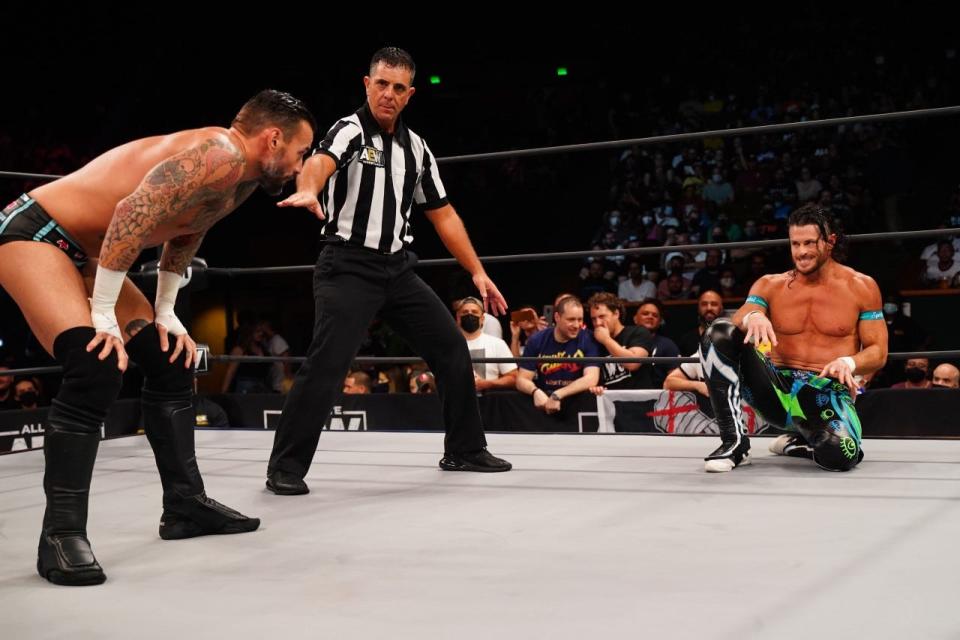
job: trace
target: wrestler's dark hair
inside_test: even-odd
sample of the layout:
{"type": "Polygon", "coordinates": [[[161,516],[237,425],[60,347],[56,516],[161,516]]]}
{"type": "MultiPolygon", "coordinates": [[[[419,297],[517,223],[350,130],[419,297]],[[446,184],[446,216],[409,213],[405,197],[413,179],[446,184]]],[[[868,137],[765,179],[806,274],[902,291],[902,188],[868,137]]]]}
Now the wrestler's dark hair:
{"type": "Polygon", "coordinates": [[[831,255],[835,261],[841,262],[845,261],[847,250],[847,238],[843,233],[839,220],[833,218],[821,207],[813,203],[808,203],[793,211],[788,218],[788,227],[813,225],[818,228],[822,239],[833,247],[831,255]],[[837,236],[835,242],[831,244],[829,238],[831,232],[837,236]]]}
{"type": "Polygon", "coordinates": [[[317,132],[317,125],[314,117],[302,101],[288,93],[271,89],[267,89],[260,92],[245,103],[233,120],[232,125],[247,135],[253,135],[270,125],[280,128],[287,139],[295,135],[302,121],[307,121],[313,132],[317,132]]]}
{"type": "Polygon", "coordinates": [[[584,307],[581,301],[577,296],[571,295],[560,297],[557,303],[554,310],[555,313],[562,315],[565,309],[569,306],[573,306],[584,307]]]}
{"type": "Polygon", "coordinates": [[[625,308],[622,300],[614,294],[609,292],[599,292],[592,295],[587,302],[587,308],[592,309],[596,306],[604,305],[612,312],[618,312],[622,322],[625,317],[625,308]]]}
{"type": "Polygon", "coordinates": [[[389,67],[408,69],[411,75],[411,85],[416,74],[416,66],[412,57],[408,52],[397,47],[384,47],[375,52],[370,62],[370,70],[369,75],[373,75],[375,69],[378,63],[382,62],[389,67]]]}

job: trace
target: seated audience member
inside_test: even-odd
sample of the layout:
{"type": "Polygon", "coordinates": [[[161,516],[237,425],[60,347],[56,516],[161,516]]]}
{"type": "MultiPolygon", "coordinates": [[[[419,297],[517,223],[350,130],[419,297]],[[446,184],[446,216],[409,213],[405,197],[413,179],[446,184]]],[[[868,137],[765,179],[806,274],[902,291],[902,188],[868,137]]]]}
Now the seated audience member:
{"type": "MultiPolygon", "coordinates": [[[[663,307],[657,299],[651,298],[641,302],[634,316],[634,321],[636,325],[644,327],[651,333],[653,348],[649,356],[656,357],[676,357],[681,355],[677,346],[671,339],[658,334],[665,321],[663,307]]],[[[660,389],[667,375],[674,365],[654,364],[646,364],[642,367],[648,371],[649,384],[648,388],[660,389]]]]}
{"type": "Polygon", "coordinates": [[[516,357],[520,356],[523,348],[531,336],[547,327],[548,323],[542,316],[538,316],[536,310],[531,306],[526,306],[516,310],[519,312],[526,312],[527,318],[516,322],[511,319],[510,325],[511,335],[511,341],[509,347],[512,355],[516,357]]]}
{"type": "Polygon", "coordinates": [[[932,381],[932,386],[940,388],[948,388],[957,389],[960,385],[960,370],[955,365],[948,363],[942,363],[934,369],[932,381]]]}
{"type": "Polygon", "coordinates": [[[357,370],[349,373],[345,379],[343,389],[343,394],[370,394],[372,390],[372,378],[364,371],[357,370]]]}
{"type": "MultiPolygon", "coordinates": [[[[467,343],[471,358],[512,358],[510,349],[503,340],[483,332],[482,319],[484,313],[482,301],[473,297],[466,297],[457,305],[456,320],[467,343]]],[[[517,364],[513,363],[473,363],[476,388],[478,392],[496,389],[515,389],[517,364]]]]}
{"type": "Polygon", "coordinates": [[[929,369],[929,360],[926,358],[911,358],[906,361],[904,372],[906,377],[905,381],[897,383],[891,386],[892,389],[925,389],[931,387],[931,382],[927,377],[929,369]]]}
{"type": "MultiPolygon", "coordinates": [[[[574,362],[521,364],[516,384],[517,390],[532,397],[534,407],[549,414],[561,412],[563,399],[585,392],[599,384],[599,366],[591,364],[585,365],[574,362]]],[[[559,357],[599,357],[600,347],[583,325],[583,306],[579,299],[570,295],[560,297],[554,311],[555,326],[542,330],[530,338],[524,350],[524,357],[554,356],[559,357]]]]}
{"type": "MultiPolygon", "coordinates": [[[[594,338],[606,355],[621,357],[648,357],[653,348],[653,336],[646,328],[637,325],[626,327],[621,320],[625,317],[624,302],[612,294],[600,293],[591,297],[588,302],[594,338]]],[[[644,369],[640,363],[605,363],[601,370],[601,385],[590,389],[595,395],[601,395],[605,389],[634,389],[647,388],[649,384],[649,369],[644,369]]]]}

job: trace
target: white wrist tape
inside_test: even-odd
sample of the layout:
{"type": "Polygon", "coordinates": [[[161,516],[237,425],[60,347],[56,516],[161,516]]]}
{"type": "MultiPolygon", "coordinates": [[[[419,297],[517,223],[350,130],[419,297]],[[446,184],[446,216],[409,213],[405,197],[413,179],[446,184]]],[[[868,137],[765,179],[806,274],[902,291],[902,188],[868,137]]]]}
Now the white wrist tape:
{"type": "Polygon", "coordinates": [[[849,367],[851,374],[856,370],[856,364],[853,358],[849,356],[845,356],[838,359],[842,361],[849,367]]]}
{"type": "Polygon", "coordinates": [[[156,323],[165,327],[173,335],[183,335],[188,333],[186,329],[175,315],[174,308],[180,284],[183,279],[181,275],[167,271],[161,270],[158,273],[157,289],[155,301],[155,319],[156,323]]]}
{"type": "Polygon", "coordinates": [[[160,270],[158,273],[157,288],[155,300],[155,309],[158,314],[167,312],[172,313],[176,300],[180,284],[183,279],[181,275],[166,271],[160,270]]]}
{"type": "Polygon", "coordinates": [[[91,317],[94,328],[97,332],[108,333],[122,339],[115,313],[116,304],[126,275],[126,271],[115,271],[98,265],[91,300],[91,317]]]}

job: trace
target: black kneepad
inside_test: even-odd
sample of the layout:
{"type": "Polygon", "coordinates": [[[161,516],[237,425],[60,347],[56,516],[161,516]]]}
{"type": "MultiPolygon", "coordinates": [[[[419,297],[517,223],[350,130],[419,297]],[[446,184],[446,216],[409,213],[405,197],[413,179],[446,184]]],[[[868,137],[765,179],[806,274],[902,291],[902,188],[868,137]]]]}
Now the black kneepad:
{"type": "Polygon", "coordinates": [[[735,362],[743,348],[744,333],[729,320],[725,318],[716,318],[704,332],[702,339],[702,351],[706,355],[711,345],[721,354],[735,362]]]}
{"type": "Polygon", "coordinates": [[[828,428],[816,434],[812,439],[810,443],[813,448],[813,458],[817,465],[826,470],[833,471],[849,471],[862,460],[863,453],[856,441],[844,432],[837,433],[828,428]]]}
{"type": "Polygon", "coordinates": [[[97,429],[105,417],[108,409],[119,393],[122,381],[122,373],[118,367],[118,359],[115,351],[103,360],[98,359],[102,344],[89,353],[86,349],[87,344],[97,335],[93,327],[74,327],[59,334],[54,341],[54,356],[63,368],[63,376],[59,392],[53,403],[52,414],[61,418],[66,416],[76,418],[67,422],[84,426],[80,430],[89,431],[95,424],[97,429]]]}
{"type": "MultiPolygon", "coordinates": [[[[144,389],[163,392],[192,393],[193,369],[184,366],[187,354],[185,350],[171,363],[169,359],[171,351],[166,352],[161,350],[160,337],[156,325],[151,323],[139,331],[125,346],[128,354],[141,370],[144,376],[144,389]]],[[[176,340],[175,336],[169,335],[168,339],[171,350],[176,340]]]]}

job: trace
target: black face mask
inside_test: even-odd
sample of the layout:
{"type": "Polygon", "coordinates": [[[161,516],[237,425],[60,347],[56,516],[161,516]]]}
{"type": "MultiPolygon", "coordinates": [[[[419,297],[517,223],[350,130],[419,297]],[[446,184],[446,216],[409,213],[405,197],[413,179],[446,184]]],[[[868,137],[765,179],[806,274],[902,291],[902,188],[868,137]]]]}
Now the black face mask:
{"type": "Polygon", "coordinates": [[[481,324],[480,318],[476,316],[468,314],[461,317],[460,322],[460,326],[468,333],[474,333],[480,328],[481,324]]]}
{"type": "Polygon", "coordinates": [[[926,373],[923,369],[916,367],[906,367],[905,370],[906,377],[908,381],[915,384],[920,382],[924,380],[926,373]]]}
{"type": "Polygon", "coordinates": [[[35,392],[29,391],[22,393],[19,397],[19,402],[23,405],[32,405],[36,404],[39,395],[35,392]]]}

